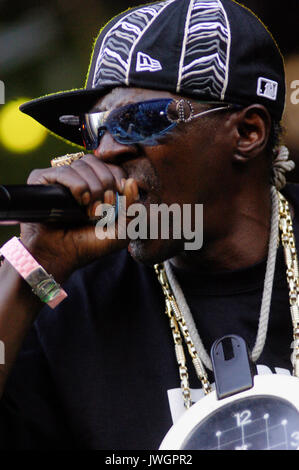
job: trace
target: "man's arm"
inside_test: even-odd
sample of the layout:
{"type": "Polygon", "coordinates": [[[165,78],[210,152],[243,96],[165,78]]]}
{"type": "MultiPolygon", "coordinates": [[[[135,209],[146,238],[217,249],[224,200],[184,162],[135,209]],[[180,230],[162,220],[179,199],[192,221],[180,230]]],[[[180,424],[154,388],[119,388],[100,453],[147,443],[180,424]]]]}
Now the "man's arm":
{"type": "MultiPolygon", "coordinates": [[[[128,244],[128,240],[109,239],[99,240],[95,233],[95,227],[91,225],[82,227],[70,228],[61,228],[39,224],[21,224],[21,240],[24,246],[40,265],[61,285],[74,270],[89,263],[102,256],[122,248],[128,244]]],[[[0,396],[2,396],[6,380],[29,329],[44,304],[40,300],[32,291],[30,287],[11,265],[5,259],[0,269],[0,340],[4,342],[5,352],[5,364],[0,366],[0,396]]],[[[41,170],[35,170],[28,179],[28,184],[62,184],[70,189],[77,202],[82,204],[82,194],[88,193],[87,211],[92,211],[96,201],[108,202],[107,197],[111,197],[111,193],[116,191],[126,196],[127,206],[135,202],[138,196],[138,188],[136,182],[132,179],[120,181],[126,176],[120,173],[119,168],[104,164],[91,155],[89,155],[78,164],[67,168],[52,168],[41,170]]]]}
{"type": "Polygon", "coordinates": [[[13,267],[5,260],[0,269],[0,294],[1,298],[0,307],[0,340],[4,343],[5,353],[5,364],[0,364],[0,397],[2,395],[8,374],[16,358],[18,352],[23,342],[25,336],[42,306],[42,302],[32,292],[30,288],[13,267]]]}

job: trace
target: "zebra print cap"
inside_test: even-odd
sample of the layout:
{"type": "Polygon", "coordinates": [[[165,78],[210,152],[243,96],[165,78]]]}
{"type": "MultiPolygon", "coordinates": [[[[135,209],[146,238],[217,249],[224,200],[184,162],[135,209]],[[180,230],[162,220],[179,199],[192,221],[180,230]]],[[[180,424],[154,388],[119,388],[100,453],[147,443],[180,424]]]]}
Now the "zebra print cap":
{"type": "Polygon", "coordinates": [[[163,0],[127,10],[111,20],[101,31],[95,43],[85,88],[49,95],[23,104],[19,109],[37,120],[51,131],[73,143],[78,144],[82,142],[78,127],[67,123],[73,121],[61,118],[61,116],[71,116],[86,112],[91,108],[97,98],[116,86],[135,87],[163,90],[203,100],[221,101],[244,105],[260,103],[266,106],[274,119],[280,120],[283,112],[285,99],[285,83],[283,59],[273,38],[266,28],[252,12],[232,0],[163,0]]]}

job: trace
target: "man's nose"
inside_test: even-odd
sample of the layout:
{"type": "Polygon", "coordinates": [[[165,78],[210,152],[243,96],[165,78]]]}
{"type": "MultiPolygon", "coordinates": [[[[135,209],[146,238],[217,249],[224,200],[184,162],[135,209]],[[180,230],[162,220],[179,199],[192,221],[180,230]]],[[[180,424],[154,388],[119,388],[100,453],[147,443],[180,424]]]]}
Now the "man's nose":
{"type": "Polygon", "coordinates": [[[138,155],[138,149],[136,145],[119,144],[107,130],[100,141],[98,147],[94,151],[94,155],[106,163],[117,165],[121,165],[121,163],[130,159],[135,159],[138,155]]]}

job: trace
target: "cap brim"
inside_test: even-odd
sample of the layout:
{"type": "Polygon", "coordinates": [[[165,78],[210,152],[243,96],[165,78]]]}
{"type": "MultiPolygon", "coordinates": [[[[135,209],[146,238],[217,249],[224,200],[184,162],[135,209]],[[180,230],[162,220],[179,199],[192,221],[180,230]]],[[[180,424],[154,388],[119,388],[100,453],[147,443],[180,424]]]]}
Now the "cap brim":
{"type": "Polygon", "coordinates": [[[62,116],[71,115],[79,116],[78,115],[89,111],[95,103],[96,99],[107,93],[107,86],[94,89],[80,89],[57,93],[44,96],[27,102],[22,104],[19,109],[24,113],[30,116],[44,126],[50,131],[60,137],[68,141],[77,145],[82,146],[82,139],[79,127],[70,125],[62,122],[58,119],[62,116]]]}

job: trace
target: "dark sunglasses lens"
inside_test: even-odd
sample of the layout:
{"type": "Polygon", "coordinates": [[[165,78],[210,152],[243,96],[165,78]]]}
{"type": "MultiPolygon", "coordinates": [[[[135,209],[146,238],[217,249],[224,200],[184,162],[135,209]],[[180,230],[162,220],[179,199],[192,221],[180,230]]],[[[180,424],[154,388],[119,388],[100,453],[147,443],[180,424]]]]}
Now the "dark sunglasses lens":
{"type": "Polygon", "coordinates": [[[107,128],[117,142],[124,144],[130,144],[142,142],[146,142],[150,144],[156,144],[155,138],[177,125],[168,120],[167,113],[168,105],[174,100],[170,99],[158,99],[132,104],[116,109],[110,113],[105,121],[105,113],[91,113],[83,115],[81,121],[81,132],[84,144],[87,150],[96,149],[102,136],[107,128]]]}
{"type": "Polygon", "coordinates": [[[160,134],[175,125],[167,119],[167,107],[172,100],[170,99],[153,100],[129,105],[114,111],[113,111],[109,117],[109,129],[117,141],[121,143],[136,143],[145,141],[151,139],[155,134],[160,134]]]}

